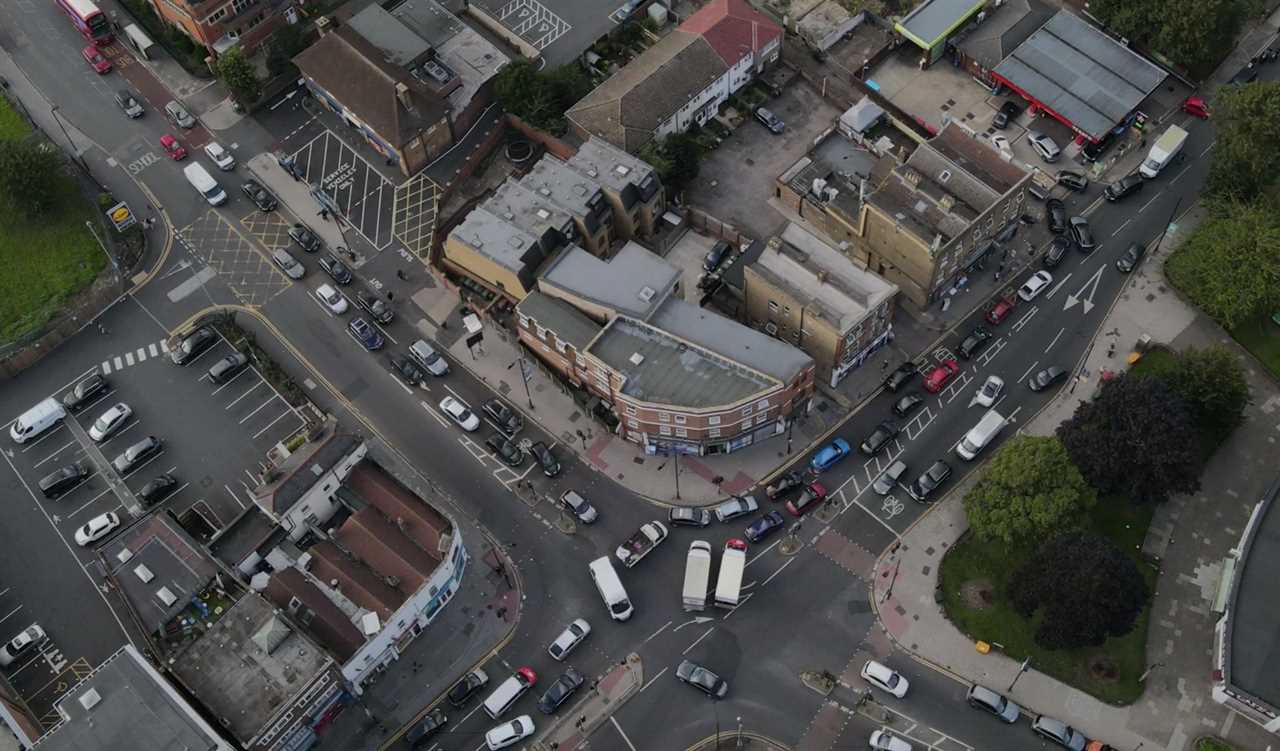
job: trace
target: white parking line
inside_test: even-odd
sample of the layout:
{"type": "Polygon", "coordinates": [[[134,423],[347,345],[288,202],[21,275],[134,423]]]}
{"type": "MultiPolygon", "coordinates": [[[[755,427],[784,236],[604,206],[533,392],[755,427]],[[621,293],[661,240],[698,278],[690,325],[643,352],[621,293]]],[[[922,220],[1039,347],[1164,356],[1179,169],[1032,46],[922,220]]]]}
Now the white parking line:
{"type": "Polygon", "coordinates": [[[23,606],[20,603],[18,606],[2,617],[0,617],[0,623],[2,623],[9,618],[21,610],[23,606]]]}
{"type": "Polygon", "coordinates": [[[795,558],[790,558],[761,584],[762,587],[766,585],[796,560],[795,558]]]}
{"type": "Polygon", "coordinates": [[[258,438],[282,419],[293,414],[291,410],[280,413],[282,414],[261,430],[254,434],[253,438],[256,439],[258,438]]]}
{"type": "Polygon", "coordinates": [[[230,487],[224,484],[224,488],[235,501],[241,506],[242,510],[248,506],[242,501],[240,499],[230,487]]]}
{"type": "Polygon", "coordinates": [[[235,375],[234,377],[217,388],[210,394],[215,396],[227,387],[231,385],[247,372],[251,372],[250,368],[245,368],[235,375]]]}
{"type": "Polygon", "coordinates": [[[1038,365],[1038,361],[1032,362],[1032,365],[1018,378],[1018,382],[1025,381],[1038,365]]]}
{"type": "Polygon", "coordinates": [[[631,751],[637,751],[636,747],[630,740],[617,721],[615,716],[611,715],[609,718],[611,722],[626,744],[631,751]]]}
{"type": "Polygon", "coordinates": [[[45,458],[35,463],[34,467],[38,467],[52,460],[57,457],[57,455],[67,448],[77,443],[73,440],[54,451],[54,452],[45,458]]]}
{"type": "Polygon", "coordinates": [[[446,428],[450,427],[450,423],[432,407],[426,401],[419,401],[420,405],[430,414],[446,428]]]}
{"type": "Polygon", "coordinates": [[[264,383],[264,380],[260,380],[224,408],[224,411],[229,410],[237,404],[241,400],[251,393],[264,383]]]}
{"type": "Polygon", "coordinates": [[[122,476],[122,479],[127,479],[134,475],[157,459],[164,455],[164,450],[142,464],[136,467],[127,474],[122,476]]]}
{"type": "Polygon", "coordinates": [[[238,422],[239,424],[243,424],[254,416],[273,401],[277,398],[273,395],[261,404],[255,409],[238,422]]]}
{"type": "Polygon", "coordinates": [[[76,509],[66,515],[66,519],[74,516],[85,509],[104,496],[111,492],[110,486],[108,487],[76,509]]]}
{"type": "Polygon", "coordinates": [[[60,423],[48,431],[45,435],[33,442],[23,448],[23,453],[25,453],[36,447],[63,429],[63,424],[60,423]]]}
{"type": "Polygon", "coordinates": [[[385,338],[394,344],[398,345],[398,341],[387,332],[385,328],[375,320],[370,317],[369,322],[382,333],[385,338]]]}
{"type": "Polygon", "coordinates": [[[1045,296],[1046,299],[1051,298],[1057,291],[1063,287],[1073,274],[1069,273],[1058,282],[1045,296]]]}

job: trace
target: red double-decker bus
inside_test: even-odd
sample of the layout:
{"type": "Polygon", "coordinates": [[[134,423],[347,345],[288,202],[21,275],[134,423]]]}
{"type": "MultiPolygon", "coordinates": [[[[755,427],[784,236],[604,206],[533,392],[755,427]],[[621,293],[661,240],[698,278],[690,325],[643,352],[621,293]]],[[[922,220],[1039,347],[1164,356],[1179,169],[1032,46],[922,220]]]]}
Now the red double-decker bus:
{"type": "Polygon", "coordinates": [[[58,4],[70,18],[85,39],[98,46],[105,46],[111,43],[113,37],[110,25],[107,18],[92,0],[55,0],[58,4]]]}

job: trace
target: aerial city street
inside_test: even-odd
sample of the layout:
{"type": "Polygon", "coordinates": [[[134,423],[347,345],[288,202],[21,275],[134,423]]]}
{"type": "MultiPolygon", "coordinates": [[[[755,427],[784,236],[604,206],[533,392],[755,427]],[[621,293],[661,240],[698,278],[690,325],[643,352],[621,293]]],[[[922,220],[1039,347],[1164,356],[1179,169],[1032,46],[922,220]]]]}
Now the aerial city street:
{"type": "Polygon", "coordinates": [[[1280,2],[1231,0],[911,0],[634,0],[616,7],[572,0],[9,0],[0,3],[0,394],[6,517],[0,528],[0,749],[408,750],[1105,751],[1260,751],[1280,746],[1280,510],[1280,433],[1280,2]]]}

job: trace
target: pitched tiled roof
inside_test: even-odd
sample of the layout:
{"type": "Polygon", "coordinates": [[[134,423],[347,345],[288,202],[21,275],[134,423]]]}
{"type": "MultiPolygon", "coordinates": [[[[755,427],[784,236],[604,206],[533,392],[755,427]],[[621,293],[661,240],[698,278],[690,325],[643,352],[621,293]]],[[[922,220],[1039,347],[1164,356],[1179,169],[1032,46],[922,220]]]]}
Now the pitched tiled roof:
{"type": "Polygon", "coordinates": [[[760,50],[782,35],[782,29],[767,16],[751,7],[745,0],[711,0],[680,25],[679,30],[704,37],[728,66],[732,66],[744,57],[747,51],[760,50]]]}
{"type": "MultiPolygon", "coordinates": [[[[436,561],[441,560],[440,541],[442,537],[453,533],[453,527],[449,519],[402,486],[390,475],[375,464],[363,462],[354,468],[344,484],[367,503],[376,508],[424,551],[436,561]]],[[[434,570],[434,566],[426,571],[434,570]]]]}
{"type": "Polygon", "coordinates": [[[364,643],[365,639],[359,630],[351,621],[305,574],[292,566],[272,573],[263,594],[280,609],[290,613],[293,621],[303,627],[313,639],[328,649],[340,662],[346,662],[364,643]],[[289,606],[295,598],[306,608],[306,615],[289,606]]]}
{"type": "Polygon", "coordinates": [[[389,577],[394,577],[397,581],[394,588],[407,596],[417,591],[427,580],[438,564],[438,559],[427,554],[408,539],[402,531],[375,508],[367,507],[351,515],[335,533],[335,538],[340,545],[358,558],[373,571],[389,582],[389,577]]]}
{"type": "Polygon", "coordinates": [[[377,613],[383,621],[388,620],[394,612],[407,598],[391,587],[369,568],[346,553],[333,543],[326,540],[313,545],[308,551],[312,555],[310,570],[317,580],[336,589],[345,597],[361,607],[377,613]]]}

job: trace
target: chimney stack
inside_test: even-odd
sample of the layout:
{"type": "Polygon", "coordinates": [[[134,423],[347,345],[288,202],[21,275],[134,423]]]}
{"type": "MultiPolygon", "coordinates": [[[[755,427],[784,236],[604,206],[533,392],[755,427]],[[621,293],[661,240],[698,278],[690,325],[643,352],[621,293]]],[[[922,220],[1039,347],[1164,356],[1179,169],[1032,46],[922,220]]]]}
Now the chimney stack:
{"type": "Polygon", "coordinates": [[[413,104],[409,94],[410,94],[408,86],[401,82],[397,82],[395,86],[396,95],[400,102],[406,110],[413,111],[413,104]]]}
{"type": "Polygon", "coordinates": [[[328,16],[322,16],[316,19],[315,25],[320,37],[333,30],[334,26],[331,20],[328,16]]]}

